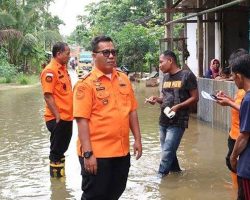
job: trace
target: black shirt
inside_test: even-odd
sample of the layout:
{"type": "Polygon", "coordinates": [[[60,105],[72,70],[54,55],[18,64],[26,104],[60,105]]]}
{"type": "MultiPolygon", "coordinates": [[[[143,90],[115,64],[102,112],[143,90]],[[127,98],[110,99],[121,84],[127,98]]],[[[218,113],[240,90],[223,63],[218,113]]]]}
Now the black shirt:
{"type": "Polygon", "coordinates": [[[191,71],[185,70],[180,70],[175,74],[169,75],[171,74],[165,74],[163,80],[162,88],[163,102],[161,105],[161,113],[160,117],[159,124],[163,126],[176,126],[186,128],[188,127],[189,112],[189,108],[184,108],[178,111],[177,112],[174,117],[170,119],[165,115],[163,111],[167,106],[171,108],[171,107],[187,100],[190,96],[189,92],[192,90],[197,89],[197,81],[195,76],[191,71]]]}

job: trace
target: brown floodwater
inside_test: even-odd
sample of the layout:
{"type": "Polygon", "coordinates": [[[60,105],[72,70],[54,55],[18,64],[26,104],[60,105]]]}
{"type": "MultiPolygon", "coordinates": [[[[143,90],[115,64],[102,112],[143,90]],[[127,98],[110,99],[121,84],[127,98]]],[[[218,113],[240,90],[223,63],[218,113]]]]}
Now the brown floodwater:
{"type": "MultiPolygon", "coordinates": [[[[136,161],[132,155],[131,166],[126,190],[120,199],[143,200],[212,200],[216,199],[225,200],[232,200],[236,199],[236,191],[231,188],[230,180],[230,175],[225,165],[225,155],[227,151],[226,145],[228,136],[227,132],[219,129],[212,128],[207,124],[191,117],[188,128],[185,133],[179,148],[178,153],[180,164],[184,171],[180,174],[171,174],[161,180],[156,177],[156,174],[160,159],[160,151],[158,127],[159,107],[143,103],[145,98],[158,92],[157,88],[145,88],[145,83],[136,83],[134,87],[139,104],[138,111],[143,143],[143,155],[140,160],[136,161]]],[[[44,102],[41,93],[40,85],[35,87],[4,90],[0,91],[0,200],[27,200],[31,199],[42,200],[79,200],[81,195],[81,184],[80,167],[76,153],[76,125],[74,122],[74,131],[72,140],[69,149],[66,153],[66,178],[60,179],[51,179],[49,175],[49,161],[48,157],[49,149],[49,133],[46,128],[43,120],[44,102]]]]}

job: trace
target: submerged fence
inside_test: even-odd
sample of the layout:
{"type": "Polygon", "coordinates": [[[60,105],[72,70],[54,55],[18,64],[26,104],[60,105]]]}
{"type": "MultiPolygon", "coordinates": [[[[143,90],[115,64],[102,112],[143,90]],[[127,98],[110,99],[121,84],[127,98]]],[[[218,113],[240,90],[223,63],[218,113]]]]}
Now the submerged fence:
{"type": "Polygon", "coordinates": [[[212,94],[219,90],[226,91],[224,92],[233,98],[237,89],[234,82],[232,81],[218,81],[210,79],[202,78],[198,78],[199,98],[199,100],[197,110],[197,115],[198,119],[208,122],[210,122],[213,127],[218,127],[226,130],[230,130],[231,118],[231,108],[227,106],[221,106],[216,103],[213,101],[205,99],[201,96],[201,92],[202,90],[212,94]]]}

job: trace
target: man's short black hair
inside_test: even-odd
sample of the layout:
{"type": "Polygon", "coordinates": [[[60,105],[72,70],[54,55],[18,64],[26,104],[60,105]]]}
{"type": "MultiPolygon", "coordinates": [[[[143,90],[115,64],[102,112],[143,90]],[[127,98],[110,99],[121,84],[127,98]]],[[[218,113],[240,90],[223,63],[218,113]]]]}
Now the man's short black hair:
{"type": "Polygon", "coordinates": [[[232,72],[241,74],[245,76],[246,78],[250,79],[250,56],[249,54],[246,54],[242,55],[233,59],[230,65],[232,69],[232,72]]]}
{"type": "Polygon", "coordinates": [[[248,51],[242,48],[240,48],[232,52],[228,60],[229,66],[231,62],[236,58],[242,55],[248,54],[248,51]]]}
{"type": "Polygon", "coordinates": [[[170,50],[167,50],[162,53],[165,57],[170,57],[175,61],[173,62],[177,63],[177,58],[174,52],[170,50]]]}
{"type": "Polygon", "coordinates": [[[58,42],[55,44],[54,45],[52,49],[52,54],[54,58],[55,58],[58,52],[62,52],[65,51],[65,47],[69,45],[68,44],[63,42],[58,42]]]}
{"type": "Polygon", "coordinates": [[[99,36],[98,36],[94,38],[93,38],[91,42],[92,52],[96,52],[98,48],[98,44],[101,42],[113,42],[113,39],[112,41],[111,37],[103,35],[99,36]]]}

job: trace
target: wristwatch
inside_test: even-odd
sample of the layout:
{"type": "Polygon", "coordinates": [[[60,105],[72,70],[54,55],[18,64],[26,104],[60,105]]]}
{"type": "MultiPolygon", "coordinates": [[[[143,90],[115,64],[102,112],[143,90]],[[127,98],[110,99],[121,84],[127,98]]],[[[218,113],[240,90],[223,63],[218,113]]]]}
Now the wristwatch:
{"type": "Polygon", "coordinates": [[[83,157],[86,159],[88,159],[93,155],[93,151],[87,151],[83,153],[83,157]]]}

